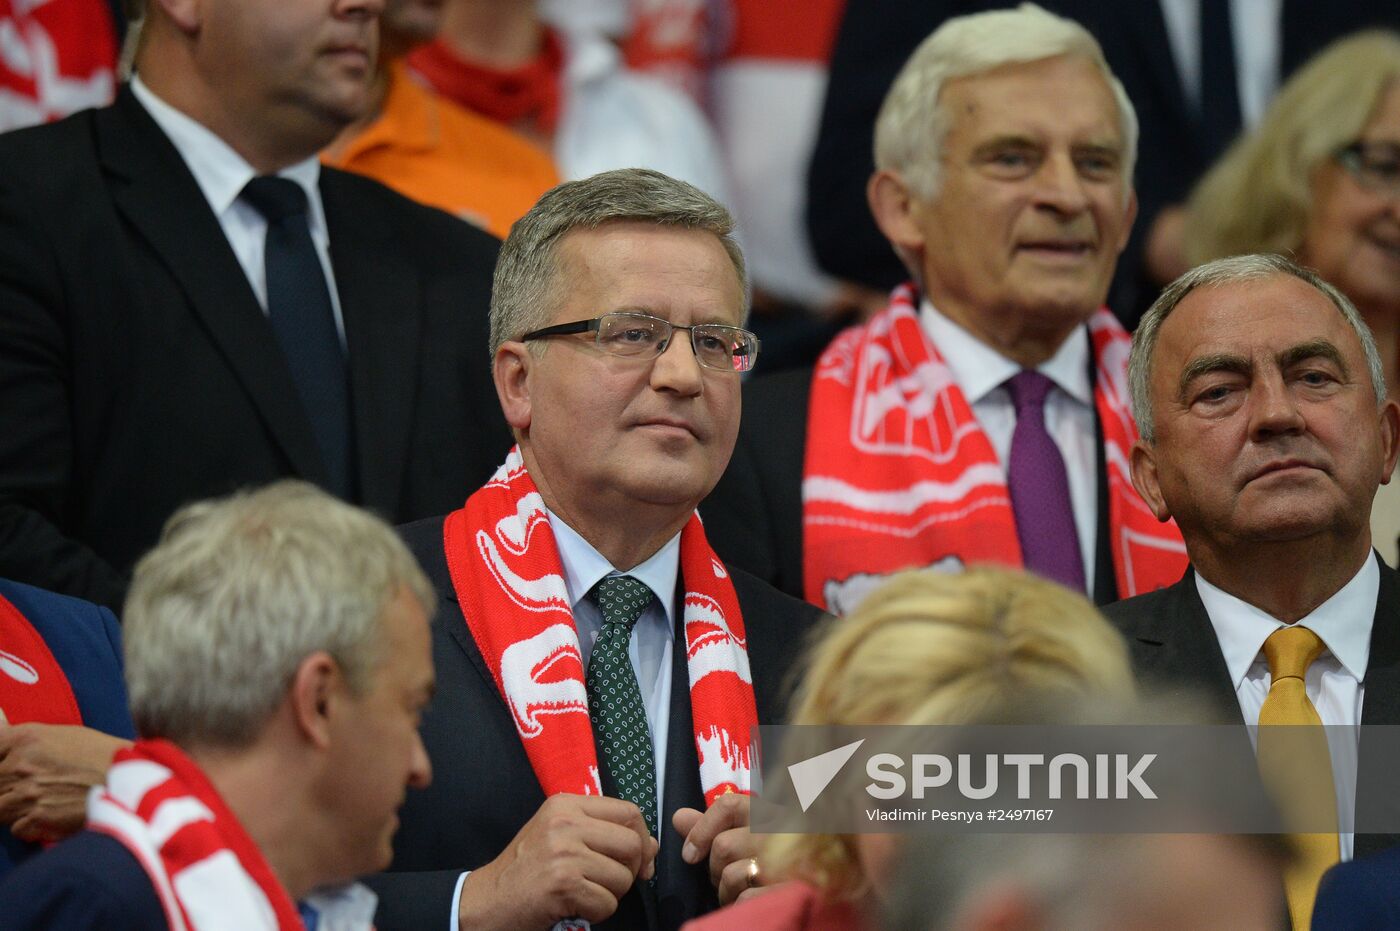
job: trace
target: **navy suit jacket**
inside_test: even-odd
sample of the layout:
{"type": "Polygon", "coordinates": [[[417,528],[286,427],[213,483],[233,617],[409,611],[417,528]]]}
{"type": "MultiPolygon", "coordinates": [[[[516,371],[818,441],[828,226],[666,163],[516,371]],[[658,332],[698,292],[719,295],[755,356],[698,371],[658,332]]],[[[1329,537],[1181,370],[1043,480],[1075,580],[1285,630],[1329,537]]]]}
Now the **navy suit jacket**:
{"type": "MultiPolygon", "coordinates": [[[[126,88],[113,105],[49,125],[0,134],[0,391],[6,414],[0,436],[0,574],[120,609],[131,565],[155,542],[165,521],[180,504],[289,476],[322,483],[327,475],[287,362],[215,215],[175,147],[126,88]]],[[[358,501],[399,523],[458,507],[462,490],[487,479],[512,445],[490,379],[486,313],[498,242],[452,216],[415,203],[368,179],[323,167],[320,186],[347,346],[358,501]]]]}
{"type": "MultiPolygon", "coordinates": [[[[461,872],[481,866],[499,855],[545,800],[511,716],[463,617],[444,557],[441,517],[406,526],[401,532],[435,586],[440,600],[432,631],[437,690],[421,730],[435,773],[430,787],[410,794],[402,810],[391,871],[367,881],[381,897],[376,922],[379,931],[412,931],[448,922],[452,892],[461,872]]],[[[680,807],[703,808],[693,730],[684,649],[673,650],[673,686],[660,829],[663,834],[655,884],[627,894],[605,928],[669,929],[718,906],[705,864],[689,866],[680,859],[681,838],[670,825],[670,815],[680,807]]],[[[785,596],[743,572],[731,571],[744,619],[759,723],[780,723],[785,719],[787,674],[806,637],[822,615],[817,609],[785,596]]]]}
{"type": "MultiPolygon", "coordinates": [[[[131,739],[134,734],[122,672],[122,656],[119,627],[111,611],[76,598],[53,593],[0,578],[0,595],[14,605],[42,638],[67,677],[85,726],[116,736],[131,739]]],[[[19,841],[6,830],[0,833],[0,877],[7,873],[12,865],[38,851],[38,846],[19,841]]]]}
{"type": "Polygon", "coordinates": [[[1312,927],[1318,931],[1388,931],[1400,927],[1400,846],[1333,867],[1322,879],[1313,912],[1312,927]]]}
{"type": "Polygon", "coordinates": [[[0,923],[11,931],[160,931],[168,927],[160,900],[139,861],[115,837],[91,831],[83,831],[45,853],[22,864],[0,882],[0,923]]]}

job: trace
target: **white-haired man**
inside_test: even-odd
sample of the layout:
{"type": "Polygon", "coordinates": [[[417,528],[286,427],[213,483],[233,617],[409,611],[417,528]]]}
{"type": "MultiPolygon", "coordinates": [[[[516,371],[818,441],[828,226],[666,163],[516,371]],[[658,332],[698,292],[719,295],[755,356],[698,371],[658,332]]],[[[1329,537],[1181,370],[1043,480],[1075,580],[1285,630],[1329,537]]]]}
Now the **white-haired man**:
{"type": "Polygon", "coordinates": [[[1158,525],[1130,484],[1126,462],[1137,433],[1128,408],[1125,365],[1129,338],[1101,305],[1137,208],[1131,182],[1137,133],[1134,112],[1091,35],[1077,24],[1027,4],[1019,8],[950,19],[916,50],[888,93],[875,131],[876,170],[867,188],[874,216],[914,280],[896,290],[886,311],[831,343],[814,368],[755,381],[746,391],[749,410],[730,472],[704,511],[718,551],[780,587],[840,613],[885,575],[912,566],[957,567],[982,560],[1025,567],[1107,602],[1176,581],[1186,562],[1175,528],[1158,525]]]}
{"type": "Polygon", "coordinates": [[[0,888],[0,909],[8,929],[218,929],[300,931],[306,911],[316,911],[325,928],[370,929],[375,899],[364,887],[336,888],[387,865],[405,788],[427,786],[432,771],[416,726],[434,686],[428,617],[435,605],[431,587],[405,546],[385,523],[303,483],[287,481],[257,492],[189,506],[171,518],[161,542],[137,567],[124,619],[126,673],[134,720],[141,740],[118,754],[102,788],[89,797],[88,829],[17,869],[0,888]]]}
{"type": "MultiPolygon", "coordinates": [[[[1131,395],[1143,436],[1132,451],[1133,480],[1159,519],[1179,523],[1193,569],[1175,586],[1112,606],[1107,613],[1125,630],[1140,674],[1179,686],[1199,685],[1239,711],[1244,724],[1400,724],[1400,579],[1371,548],[1369,516],[1376,490],[1392,474],[1400,449],[1400,405],[1388,400],[1375,342],[1349,300],[1315,274],[1278,255],[1224,258],[1192,270],[1169,285],[1144,317],[1132,341],[1131,395]]],[[[1330,833],[1313,832],[1288,880],[1293,927],[1307,929],[1318,879],[1329,864],[1395,843],[1394,835],[1340,833],[1334,820],[1330,833]]],[[[1341,768],[1329,775],[1344,813],[1352,798],[1366,812],[1366,781],[1341,768]]]]}
{"type": "Polygon", "coordinates": [[[781,720],[783,678],[816,611],[719,562],[694,511],[727,464],[739,421],[740,379],[759,347],[744,325],[745,275],[728,211],[695,187],[653,171],[629,168],[555,187],[512,227],[496,271],[492,309],[495,384],[518,444],[494,478],[446,518],[411,524],[403,533],[440,592],[441,618],[434,635],[440,688],[422,730],[439,778],[405,805],[393,869],[374,880],[381,897],[380,931],[434,927],[543,929],[572,918],[623,928],[667,929],[738,896],[761,877],[747,823],[754,726],[781,720]]]}

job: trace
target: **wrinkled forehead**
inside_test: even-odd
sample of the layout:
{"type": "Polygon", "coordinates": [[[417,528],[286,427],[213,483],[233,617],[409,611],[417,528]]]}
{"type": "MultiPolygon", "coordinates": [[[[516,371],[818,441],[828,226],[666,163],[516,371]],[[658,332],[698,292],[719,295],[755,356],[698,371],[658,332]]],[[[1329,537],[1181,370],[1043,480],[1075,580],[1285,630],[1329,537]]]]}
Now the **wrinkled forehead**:
{"type": "Polygon", "coordinates": [[[679,299],[694,300],[699,296],[705,306],[694,309],[705,318],[694,321],[742,324],[745,311],[743,286],[739,273],[719,236],[709,231],[642,221],[613,221],[594,228],[576,227],[562,234],[554,243],[551,276],[551,305],[559,314],[572,297],[587,292],[603,300],[595,306],[598,314],[615,310],[649,313],[668,319],[679,299]]]}
{"type": "Polygon", "coordinates": [[[1365,356],[1360,339],[1336,305],[1314,286],[1294,276],[1281,274],[1267,278],[1202,285],[1189,293],[1163,321],[1154,358],[1155,372],[1175,380],[1186,367],[1200,365],[1202,359],[1233,357],[1260,366],[1296,357],[1303,349],[1331,346],[1341,361],[1364,372],[1365,356]]]}
{"type": "Polygon", "coordinates": [[[1124,143],[1123,116],[1108,78],[1092,60],[1079,55],[1063,55],[1026,62],[1013,62],[980,72],[949,78],[939,91],[938,104],[947,118],[951,136],[974,130],[999,132],[1031,129],[1068,135],[1094,133],[1121,147],[1124,143]]]}

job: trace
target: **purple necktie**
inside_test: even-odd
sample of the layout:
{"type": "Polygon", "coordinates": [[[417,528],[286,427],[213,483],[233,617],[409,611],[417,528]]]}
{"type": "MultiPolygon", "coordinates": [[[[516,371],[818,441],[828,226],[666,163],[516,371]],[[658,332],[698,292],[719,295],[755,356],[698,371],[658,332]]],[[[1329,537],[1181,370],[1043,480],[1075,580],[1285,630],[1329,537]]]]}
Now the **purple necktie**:
{"type": "Polygon", "coordinates": [[[1045,427],[1044,412],[1045,400],[1053,384],[1049,378],[1037,371],[1023,370],[1004,383],[1016,408],[1016,422],[1010,449],[1008,483],[1025,568],[1077,591],[1084,592],[1086,587],[1079,541],[1073,514],[1065,465],[1059,449],[1045,427]]]}

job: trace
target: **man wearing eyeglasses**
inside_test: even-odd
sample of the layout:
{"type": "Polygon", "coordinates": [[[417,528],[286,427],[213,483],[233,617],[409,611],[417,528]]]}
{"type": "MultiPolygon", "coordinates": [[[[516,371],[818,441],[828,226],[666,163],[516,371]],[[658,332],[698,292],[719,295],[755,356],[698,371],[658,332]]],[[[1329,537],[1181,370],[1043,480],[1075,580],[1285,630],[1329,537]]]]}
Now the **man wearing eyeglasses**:
{"type": "Polygon", "coordinates": [[[501,404],[518,444],[492,479],[452,515],[407,526],[403,533],[439,589],[443,621],[434,630],[439,692],[421,730],[435,764],[436,781],[405,803],[392,871],[377,878],[380,931],[452,925],[464,929],[577,927],[575,919],[620,928],[671,928],[745,892],[763,878],[746,825],[756,723],[780,719],[783,675],[818,612],[723,564],[710,549],[695,511],[728,463],[740,420],[740,374],[752,366],[760,346],[744,324],[745,272],[727,211],[698,189],[655,172],[632,168],[555,187],[513,227],[496,269],[492,309],[493,374],[501,404]]]}

